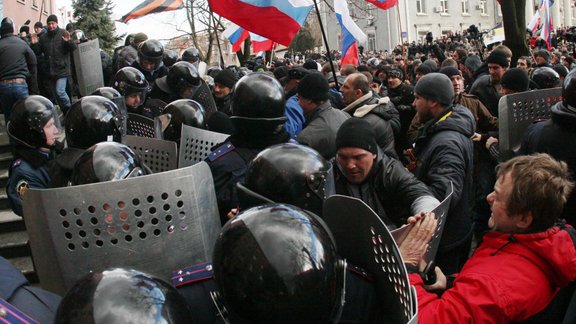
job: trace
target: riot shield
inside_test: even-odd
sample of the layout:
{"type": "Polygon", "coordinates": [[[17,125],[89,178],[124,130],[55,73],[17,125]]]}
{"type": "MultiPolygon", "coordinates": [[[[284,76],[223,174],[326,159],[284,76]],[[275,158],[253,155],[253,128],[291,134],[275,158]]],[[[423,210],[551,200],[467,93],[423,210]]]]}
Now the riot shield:
{"type": "Polygon", "coordinates": [[[323,207],[324,219],[335,238],[339,254],[350,263],[366,270],[372,275],[382,310],[381,312],[384,318],[378,319],[378,323],[416,323],[417,317],[417,302],[415,291],[410,285],[406,269],[395,241],[385,225],[375,212],[359,199],[340,195],[333,195],[326,200],[323,207]]]}
{"type": "Polygon", "coordinates": [[[155,173],[177,169],[177,144],[172,141],[168,141],[157,139],[129,135],[124,138],[123,142],[130,147],[141,157],[143,162],[155,173]]]}
{"type": "Polygon", "coordinates": [[[73,285],[75,281],[91,271],[99,271],[112,267],[132,268],[148,272],[165,280],[170,280],[172,271],[186,266],[211,260],[214,244],[221,228],[211,173],[206,163],[200,163],[191,167],[117,181],[53,189],[40,190],[32,189],[27,192],[24,204],[24,216],[30,238],[32,254],[41,284],[47,289],[62,294],[73,285]]]}
{"type": "Polygon", "coordinates": [[[224,142],[230,135],[209,131],[182,124],[182,127],[179,154],[179,158],[178,167],[184,167],[189,166],[204,160],[211,153],[211,149],[218,144],[224,142]]]}
{"type": "Polygon", "coordinates": [[[158,134],[156,132],[156,126],[154,120],[138,114],[132,113],[128,113],[127,126],[127,135],[132,135],[141,137],[154,138],[158,138],[158,134]]]}
{"type": "Polygon", "coordinates": [[[562,100],[562,88],[552,88],[525,92],[507,95],[502,97],[499,102],[499,147],[502,159],[506,160],[511,158],[518,154],[524,134],[529,125],[535,121],[541,119],[548,119],[550,116],[550,107],[556,103],[562,100]]]}
{"type": "Polygon", "coordinates": [[[205,114],[205,120],[209,120],[210,116],[217,111],[216,103],[215,102],[210,89],[204,80],[202,78],[201,84],[195,92],[191,99],[197,101],[204,108],[205,114]]]}
{"type": "Polygon", "coordinates": [[[79,91],[81,96],[86,96],[92,93],[97,89],[104,86],[103,75],[99,43],[98,39],[94,39],[83,43],[78,44],[78,48],[73,52],[73,56],[77,81],[78,83],[79,91]]]}

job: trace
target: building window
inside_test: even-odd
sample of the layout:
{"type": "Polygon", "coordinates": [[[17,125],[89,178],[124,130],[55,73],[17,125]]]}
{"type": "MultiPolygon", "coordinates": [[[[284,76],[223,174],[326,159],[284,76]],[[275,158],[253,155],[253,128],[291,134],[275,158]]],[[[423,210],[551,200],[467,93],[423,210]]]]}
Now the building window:
{"type": "Polygon", "coordinates": [[[32,7],[38,8],[36,7],[38,7],[37,0],[32,0],[32,7]]]}
{"type": "Polygon", "coordinates": [[[441,13],[446,14],[448,14],[448,0],[441,0],[440,3],[441,9],[441,13]]]}
{"type": "Polygon", "coordinates": [[[486,1],[484,0],[480,0],[478,6],[479,12],[480,10],[481,15],[485,15],[487,14],[486,9],[486,1]]]}
{"type": "Polygon", "coordinates": [[[375,34],[369,33],[368,36],[368,50],[371,51],[375,51],[376,49],[376,41],[375,34]]]}
{"type": "Polygon", "coordinates": [[[16,1],[22,4],[25,4],[26,1],[24,0],[18,0],[16,1]]]}
{"type": "Polygon", "coordinates": [[[465,15],[469,14],[469,0],[463,0],[461,1],[462,9],[462,14],[466,14],[465,15]]]}
{"type": "Polygon", "coordinates": [[[416,0],[416,10],[417,14],[425,14],[425,11],[424,0],[416,0]]]}

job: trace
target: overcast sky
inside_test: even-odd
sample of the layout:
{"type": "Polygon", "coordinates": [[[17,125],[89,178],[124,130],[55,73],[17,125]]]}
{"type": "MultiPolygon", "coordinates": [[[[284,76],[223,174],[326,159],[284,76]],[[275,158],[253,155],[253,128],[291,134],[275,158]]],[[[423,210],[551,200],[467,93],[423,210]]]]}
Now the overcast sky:
{"type": "MultiPolygon", "coordinates": [[[[126,24],[116,22],[117,34],[143,32],[147,34],[149,38],[153,39],[166,40],[185,33],[183,30],[189,31],[188,23],[186,19],[186,15],[184,9],[167,12],[148,15],[141,18],[131,20],[126,24]]],[[[111,0],[114,5],[112,19],[117,20],[145,0],[111,0]]],[[[63,6],[67,6],[71,7],[72,0],[56,0],[56,8],[60,8],[63,6]]]]}

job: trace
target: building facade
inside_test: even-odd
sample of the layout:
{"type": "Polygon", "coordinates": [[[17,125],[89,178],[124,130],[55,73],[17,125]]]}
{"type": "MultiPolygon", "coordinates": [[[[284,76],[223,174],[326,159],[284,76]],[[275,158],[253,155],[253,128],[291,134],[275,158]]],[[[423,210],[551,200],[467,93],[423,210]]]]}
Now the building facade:
{"type": "MultiPolygon", "coordinates": [[[[415,42],[424,41],[426,34],[430,31],[435,38],[451,33],[463,32],[471,25],[475,25],[481,31],[490,29],[502,21],[502,14],[497,0],[399,0],[399,6],[386,10],[382,10],[363,0],[347,0],[350,12],[357,25],[367,34],[368,40],[364,46],[366,50],[390,50],[402,42],[415,42]]],[[[328,43],[331,50],[341,48],[340,26],[337,21],[333,9],[333,1],[328,5],[321,3],[320,12],[327,33],[328,43]]],[[[554,27],[574,26],[576,22],[576,11],[572,0],[556,0],[552,8],[552,18],[554,27]]],[[[526,6],[526,23],[530,21],[535,12],[540,0],[528,0],[526,6]]]]}
{"type": "Polygon", "coordinates": [[[40,21],[44,24],[46,24],[46,20],[49,15],[55,13],[55,0],[0,0],[0,17],[9,17],[14,20],[16,32],[28,20],[30,20],[30,30],[33,31],[33,26],[35,22],[40,21]]]}

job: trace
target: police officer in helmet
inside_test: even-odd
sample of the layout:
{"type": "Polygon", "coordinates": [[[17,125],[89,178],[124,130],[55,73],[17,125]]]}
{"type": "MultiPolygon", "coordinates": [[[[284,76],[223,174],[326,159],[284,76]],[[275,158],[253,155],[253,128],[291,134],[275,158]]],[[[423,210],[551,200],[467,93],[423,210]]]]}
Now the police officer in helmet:
{"type": "Polygon", "coordinates": [[[82,98],[73,105],[71,110],[66,116],[65,124],[67,148],[63,150],[51,164],[49,170],[51,181],[51,187],[61,187],[68,186],[74,165],[84,151],[93,145],[101,142],[112,141],[120,143],[122,140],[124,123],[123,122],[124,117],[121,111],[111,100],[101,96],[87,96],[82,98]]]}
{"type": "Polygon", "coordinates": [[[158,78],[165,76],[168,72],[168,68],[164,66],[163,61],[164,47],[158,40],[150,39],[152,40],[147,40],[138,46],[138,59],[130,65],[142,72],[145,76],[147,81],[151,84],[158,78]]]}
{"type": "Polygon", "coordinates": [[[129,113],[134,113],[142,115],[149,118],[155,117],[155,113],[144,105],[149,88],[149,83],[140,71],[132,67],[126,67],[119,70],[116,74],[113,84],[113,88],[117,90],[124,98],[125,105],[129,113]]]}
{"type": "Polygon", "coordinates": [[[159,99],[167,103],[180,99],[193,99],[194,94],[199,88],[203,82],[195,66],[188,62],[176,62],[169,70],[166,76],[158,79],[154,82],[150,97],[155,99],[159,99]]]}
{"type": "Polygon", "coordinates": [[[194,323],[191,312],[183,298],[172,286],[160,279],[136,270],[117,268],[103,271],[91,272],[77,282],[67,293],[62,300],[55,318],[55,323],[167,323],[194,323]]]}
{"type": "Polygon", "coordinates": [[[163,112],[169,115],[170,120],[163,132],[163,139],[166,140],[174,141],[180,144],[181,133],[182,125],[192,126],[192,127],[204,129],[206,128],[205,113],[203,108],[200,104],[193,100],[187,99],[181,99],[172,102],[166,106],[163,112]]]}
{"type": "Polygon", "coordinates": [[[11,143],[14,147],[15,153],[14,159],[9,170],[9,178],[6,189],[12,210],[18,215],[22,216],[22,199],[29,188],[48,188],[50,184],[50,178],[48,173],[47,162],[54,158],[55,148],[62,145],[58,140],[58,135],[62,133],[58,116],[54,106],[47,98],[35,94],[17,102],[13,107],[11,119],[8,123],[7,130],[11,143]]]}
{"type": "Polygon", "coordinates": [[[153,172],[144,164],[139,155],[126,145],[114,142],[102,142],[92,146],[83,152],[76,162],[71,177],[70,182],[71,186],[110,181],[114,181],[151,174],[153,172]]]}
{"type": "Polygon", "coordinates": [[[241,78],[234,87],[231,102],[232,115],[231,120],[235,128],[234,133],[221,145],[215,148],[206,160],[212,172],[221,219],[223,223],[227,220],[227,215],[230,210],[238,207],[238,201],[236,189],[236,183],[243,180],[248,163],[261,151],[267,147],[289,141],[290,136],[283,128],[286,118],[284,114],[285,101],[283,88],[277,80],[264,73],[252,73],[241,78]]]}

